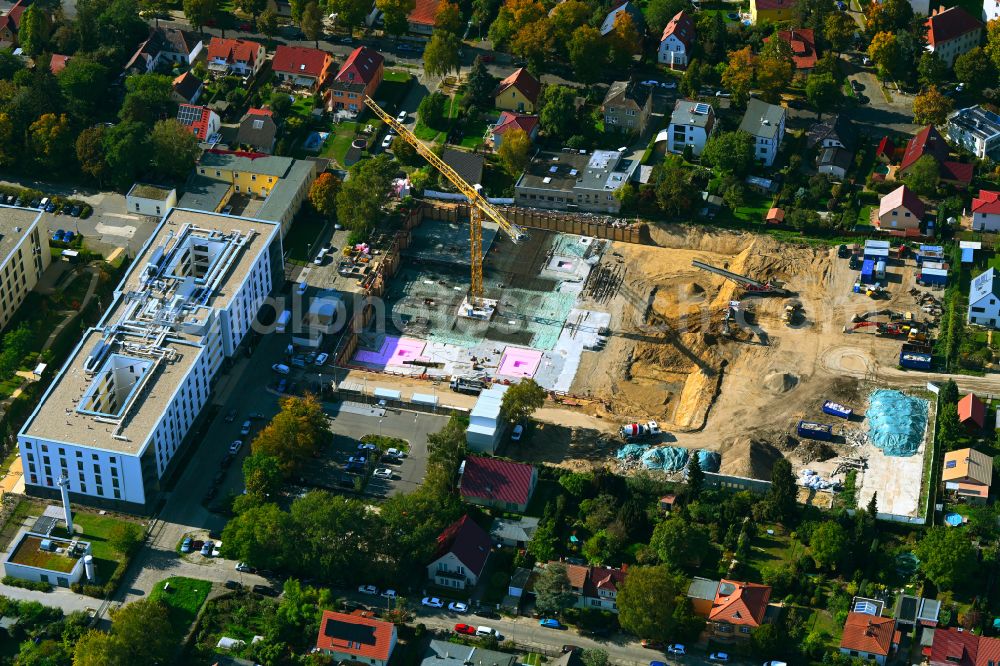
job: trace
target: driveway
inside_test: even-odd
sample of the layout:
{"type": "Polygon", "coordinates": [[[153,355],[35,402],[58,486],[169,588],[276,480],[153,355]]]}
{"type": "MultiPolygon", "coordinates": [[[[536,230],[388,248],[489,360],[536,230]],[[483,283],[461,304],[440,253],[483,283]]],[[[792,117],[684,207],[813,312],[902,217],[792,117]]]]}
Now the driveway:
{"type": "Polygon", "coordinates": [[[898,91],[884,92],[877,77],[872,69],[862,67],[845,59],[841,62],[848,79],[860,83],[860,94],[868,99],[868,103],[850,108],[847,112],[862,133],[880,137],[887,132],[895,132],[912,135],[919,127],[913,120],[912,106],[914,97],[898,91]]]}

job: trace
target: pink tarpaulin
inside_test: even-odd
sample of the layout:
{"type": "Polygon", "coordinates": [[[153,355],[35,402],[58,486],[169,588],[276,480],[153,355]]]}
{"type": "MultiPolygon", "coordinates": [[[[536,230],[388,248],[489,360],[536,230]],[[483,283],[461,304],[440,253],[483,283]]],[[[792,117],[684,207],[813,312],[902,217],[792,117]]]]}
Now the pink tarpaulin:
{"type": "Polygon", "coordinates": [[[406,361],[410,361],[419,359],[426,343],[420,340],[409,338],[402,338],[395,336],[386,336],[379,350],[375,351],[369,350],[358,350],[354,357],[354,362],[375,366],[384,367],[392,365],[404,365],[406,361]]]}
{"type": "Polygon", "coordinates": [[[506,347],[501,358],[497,374],[509,377],[528,378],[533,377],[541,360],[542,352],[534,350],[514,347],[506,347]]]}

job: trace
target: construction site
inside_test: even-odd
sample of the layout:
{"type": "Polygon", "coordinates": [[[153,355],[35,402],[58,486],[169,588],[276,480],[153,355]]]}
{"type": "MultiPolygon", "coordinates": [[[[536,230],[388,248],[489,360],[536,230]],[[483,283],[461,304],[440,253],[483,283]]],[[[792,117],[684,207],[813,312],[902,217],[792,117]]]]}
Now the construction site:
{"type": "Polygon", "coordinates": [[[575,469],[608,466],[629,474],[645,470],[678,475],[695,450],[705,469],[733,477],[767,480],[777,458],[788,457],[799,477],[804,500],[827,504],[852,470],[856,473],[859,503],[878,493],[880,512],[906,521],[919,514],[923,485],[923,460],[933,416],[927,400],[897,391],[887,398],[880,389],[923,387],[927,379],[899,367],[905,354],[925,355],[940,311],[940,290],[917,286],[915,266],[898,255],[889,259],[881,284],[858,287],[858,273],[836,247],[783,244],[769,236],[685,227],[643,229],[643,242],[611,240],[613,228],[586,235],[540,228],[521,227],[483,215],[476,221],[475,205],[459,205],[454,215],[427,214],[428,203],[414,214],[399,245],[398,270],[384,281],[384,317],[365,318],[352,343],[339,351],[337,361],[353,369],[477,387],[532,378],[551,394],[531,446],[508,454],[575,469]],[[623,442],[623,424],[655,424],[655,437],[623,442]],[[842,406],[852,414],[846,419],[823,411],[825,402],[842,406]],[[817,437],[808,424],[827,429],[817,437]],[[470,232],[469,213],[480,229],[470,232]]]}

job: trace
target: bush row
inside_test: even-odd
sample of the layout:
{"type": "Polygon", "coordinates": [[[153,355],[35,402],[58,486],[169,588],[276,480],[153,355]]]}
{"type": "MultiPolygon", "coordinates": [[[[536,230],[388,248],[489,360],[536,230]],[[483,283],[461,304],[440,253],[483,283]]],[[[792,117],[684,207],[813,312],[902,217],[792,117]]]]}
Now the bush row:
{"type": "Polygon", "coordinates": [[[30,581],[24,580],[7,575],[0,581],[5,585],[31,590],[43,592],[49,592],[53,589],[50,583],[38,581],[30,581]]]}

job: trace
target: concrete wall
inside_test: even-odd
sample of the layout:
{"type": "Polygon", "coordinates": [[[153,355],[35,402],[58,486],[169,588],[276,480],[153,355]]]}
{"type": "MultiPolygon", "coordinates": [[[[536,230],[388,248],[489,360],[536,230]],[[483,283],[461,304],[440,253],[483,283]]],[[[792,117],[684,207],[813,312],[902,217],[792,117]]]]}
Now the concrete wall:
{"type": "Polygon", "coordinates": [[[748,490],[757,494],[763,494],[769,491],[772,483],[768,480],[764,480],[733,476],[709,472],[704,472],[706,483],[713,487],[719,487],[738,491],[743,490],[748,490]]]}

